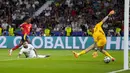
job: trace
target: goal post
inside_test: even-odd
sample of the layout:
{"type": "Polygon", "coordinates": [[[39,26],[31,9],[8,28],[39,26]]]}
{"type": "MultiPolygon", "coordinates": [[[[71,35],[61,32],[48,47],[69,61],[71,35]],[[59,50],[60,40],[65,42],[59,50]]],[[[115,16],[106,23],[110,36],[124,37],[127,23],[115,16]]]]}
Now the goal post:
{"type": "Polygon", "coordinates": [[[125,4],[124,11],[124,30],[125,28],[124,33],[124,70],[130,69],[129,68],[129,59],[128,52],[129,52],[128,50],[129,46],[128,45],[129,41],[128,43],[129,39],[129,0],[124,0],[125,2],[124,6],[125,4]]]}

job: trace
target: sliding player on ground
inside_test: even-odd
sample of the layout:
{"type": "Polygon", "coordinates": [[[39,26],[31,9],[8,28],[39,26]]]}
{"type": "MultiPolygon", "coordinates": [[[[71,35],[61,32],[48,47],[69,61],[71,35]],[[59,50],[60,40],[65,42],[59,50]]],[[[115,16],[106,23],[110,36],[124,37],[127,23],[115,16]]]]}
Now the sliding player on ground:
{"type": "Polygon", "coordinates": [[[24,42],[22,46],[21,45],[21,49],[18,56],[19,59],[21,55],[24,54],[26,58],[45,58],[51,56],[49,55],[38,55],[36,49],[30,44],[27,43],[29,42],[24,42]]]}
{"type": "MultiPolygon", "coordinates": [[[[81,55],[82,55],[89,52],[91,50],[95,48],[96,48],[102,53],[107,56],[111,58],[112,62],[113,60],[114,62],[115,58],[111,56],[108,52],[104,50],[104,46],[105,46],[107,41],[106,38],[105,34],[101,26],[102,26],[102,25],[109,17],[110,16],[114,14],[115,13],[114,10],[110,11],[109,13],[102,21],[95,25],[95,27],[91,26],[90,29],[93,34],[92,35],[94,40],[94,44],[93,44],[84,50],[78,53],[77,54],[74,50],[73,53],[76,58],[77,58],[81,55]]],[[[98,55],[96,50],[93,54],[93,57],[97,57],[98,55]]]]}

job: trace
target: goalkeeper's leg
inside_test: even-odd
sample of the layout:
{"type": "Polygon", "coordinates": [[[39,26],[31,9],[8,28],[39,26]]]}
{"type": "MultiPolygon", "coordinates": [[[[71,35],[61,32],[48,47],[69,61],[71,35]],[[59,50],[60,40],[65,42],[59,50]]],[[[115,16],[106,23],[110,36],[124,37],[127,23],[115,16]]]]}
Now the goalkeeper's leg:
{"type": "Polygon", "coordinates": [[[95,44],[93,44],[84,50],[78,53],[77,53],[74,51],[72,51],[75,57],[78,58],[78,56],[82,55],[88,52],[94,48],[95,46],[95,44]]]}
{"type": "Polygon", "coordinates": [[[108,52],[104,50],[104,46],[99,46],[101,47],[97,46],[101,49],[99,49],[100,51],[101,52],[105,55],[111,58],[112,61],[115,61],[115,58],[111,56],[108,52]]]}
{"type": "Polygon", "coordinates": [[[99,51],[101,52],[105,55],[111,58],[112,61],[115,61],[115,58],[111,56],[108,52],[103,49],[99,51]]]}
{"type": "Polygon", "coordinates": [[[105,55],[111,58],[112,62],[113,61],[116,59],[112,57],[108,52],[104,50],[104,47],[106,43],[106,40],[99,40],[96,45],[99,49],[100,51],[101,52],[105,55]]]}

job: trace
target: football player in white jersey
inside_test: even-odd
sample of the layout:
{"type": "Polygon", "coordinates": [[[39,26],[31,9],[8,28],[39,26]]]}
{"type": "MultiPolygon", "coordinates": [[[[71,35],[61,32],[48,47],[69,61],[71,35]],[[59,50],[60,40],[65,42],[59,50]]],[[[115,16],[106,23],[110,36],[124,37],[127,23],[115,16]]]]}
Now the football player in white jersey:
{"type": "Polygon", "coordinates": [[[24,42],[22,46],[20,47],[21,49],[19,53],[18,58],[23,54],[24,54],[26,58],[45,58],[51,56],[49,55],[38,55],[36,50],[32,45],[27,43],[28,42],[24,42]]]}

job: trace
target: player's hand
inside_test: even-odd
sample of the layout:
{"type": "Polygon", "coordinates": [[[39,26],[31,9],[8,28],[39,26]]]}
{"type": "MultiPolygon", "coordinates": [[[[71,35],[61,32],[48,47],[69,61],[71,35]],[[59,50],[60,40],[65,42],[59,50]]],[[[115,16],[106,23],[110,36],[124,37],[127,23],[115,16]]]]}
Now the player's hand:
{"type": "Polygon", "coordinates": [[[97,52],[93,52],[92,56],[94,57],[92,58],[96,58],[98,55],[98,53],[97,52]]]}
{"type": "Polygon", "coordinates": [[[115,14],[115,11],[113,10],[112,9],[109,13],[109,15],[111,15],[115,14]]]}

